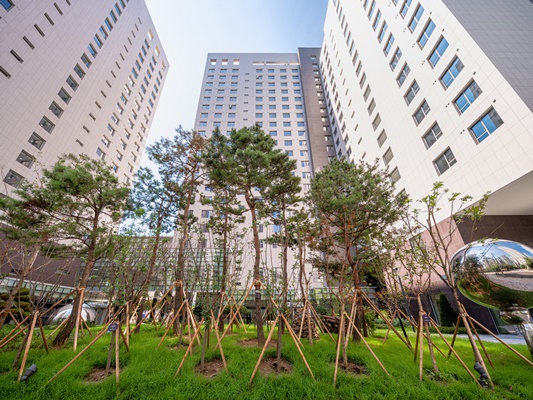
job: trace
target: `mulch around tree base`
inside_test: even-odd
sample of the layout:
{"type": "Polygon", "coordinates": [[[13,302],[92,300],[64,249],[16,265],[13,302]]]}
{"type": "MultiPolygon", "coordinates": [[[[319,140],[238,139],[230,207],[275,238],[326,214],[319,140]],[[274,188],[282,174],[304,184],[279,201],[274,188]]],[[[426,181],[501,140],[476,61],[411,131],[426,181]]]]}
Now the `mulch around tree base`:
{"type": "Polygon", "coordinates": [[[111,368],[109,372],[106,372],[105,368],[100,368],[96,367],[84,378],[84,382],[93,383],[97,383],[102,381],[109,376],[115,373],[115,368],[111,368]]]}
{"type": "MultiPolygon", "coordinates": [[[[277,374],[278,372],[278,362],[276,358],[265,358],[260,362],[259,370],[262,374],[266,375],[277,374]]],[[[293,367],[290,362],[282,358],[280,362],[280,373],[288,373],[292,372],[293,367]]]]}
{"type": "Polygon", "coordinates": [[[339,368],[345,371],[346,372],[351,373],[357,375],[365,375],[369,374],[365,366],[363,365],[352,362],[349,361],[347,365],[348,366],[344,366],[342,362],[339,362],[339,368]]]}
{"type": "Polygon", "coordinates": [[[199,364],[195,367],[195,372],[209,378],[213,378],[214,377],[224,370],[224,366],[222,360],[218,359],[211,359],[213,360],[205,361],[203,366],[199,364]]]}
{"type": "MultiPolygon", "coordinates": [[[[246,340],[242,340],[237,342],[237,344],[243,347],[263,347],[264,343],[260,345],[257,339],[248,339],[246,340]]],[[[268,347],[269,348],[275,348],[276,346],[276,342],[274,341],[270,341],[268,347]]]]}

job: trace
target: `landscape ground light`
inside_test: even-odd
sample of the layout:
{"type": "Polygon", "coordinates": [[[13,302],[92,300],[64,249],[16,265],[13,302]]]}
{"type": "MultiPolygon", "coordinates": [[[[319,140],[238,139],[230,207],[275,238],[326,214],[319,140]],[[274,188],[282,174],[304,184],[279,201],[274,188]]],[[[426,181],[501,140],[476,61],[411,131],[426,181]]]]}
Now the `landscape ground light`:
{"type": "Polygon", "coordinates": [[[29,367],[28,367],[21,378],[20,382],[26,382],[26,385],[29,381],[29,378],[34,374],[36,373],[38,368],[36,364],[33,364],[29,367]]]}

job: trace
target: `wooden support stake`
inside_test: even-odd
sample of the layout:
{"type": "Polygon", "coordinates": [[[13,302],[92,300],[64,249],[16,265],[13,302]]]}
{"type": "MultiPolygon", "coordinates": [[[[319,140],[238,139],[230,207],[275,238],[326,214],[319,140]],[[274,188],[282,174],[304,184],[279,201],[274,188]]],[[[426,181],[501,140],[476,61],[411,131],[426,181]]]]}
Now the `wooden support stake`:
{"type": "Polygon", "coordinates": [[[129,344],[129,340],[127,340],[127,334],[126,336],[123,330],[122,330],[120,325],[119,324],[118,328],[124,344],[126,348],[127,352],[130,352],[129,344]]]}
{"type": "Polygon", "coordinates": [[[29,333],[24,352],[23,358],[19,372],[18,379],[19,383],[21,380],[25,367],[30,347],[31,347],[32,339],[36,323],[39,313],[38,311],[35,311],[33,317],[32,322],[29,328],[30,329],[29,333]]]}
{"type": "Polygon", "coordinates": [[[49,353],[49,349],[48,345],[44,331],[41,321],[40,316],[37,321],[38,321],[40,331],[44,346],[46,351],[48,355],[49,353]]]}
{"type": "Polygon", "coordinates": [[[120,348],[119,347],[120,343],[119,342],[119,332],[122,333],[122,331],[120,325],[120,323],[115,332],[115,368],[116,384],[120,383],[119,382],[120,373],[119,352],[120,348]]]}
{"type": "Polygon", "coordinates": [[[301,344],[296,336],[296,335],[286,318],[283,314],[280,314],[296,346],[298,351],[304,362],[311,376],[315,379],[314,375],[303,353],[301,348],[301,344]]]}
{"type": "Polygon", "coordinates": [[[194,341],[197,337],[200,331],[202,325],[205,319],[206,318],[202,318],[198,328],[195,332],[193,337],[190,341],[189,345],[184,355],[177,371],[175,375],[176,377],[179,373],[190,351],[191,355],[192,353],[192,348],[194,341]]]}
{"type": "Polygon", "coordinates": [[[419,378],[421,382],[423,379],[423,346],[424,342],[423,335],[423,318],[422,313],[419,313],[419,332],[418,330],[419,338],[419,378]]]}
{"type": "Polygon", "coordinates": [[[377,362],[382,369],[387,375],[387,376],[391,376],[390,375],[375,353],[373,351],[364,337],[351,319],[349,319],[349,322],[357,333],[361,339],[364,344],[377,362]]]}
{"type": "Polygon", "coordinates": [[[218,328],[218,322],[215,320],[213,311],[211,310],[212,319],[214,322],[214,330],[217,340],[217,341],[224,367],[225,370],[228,371],[225,356],[223,350],[222,345],[223,344],[218,341],[219,337],[218,328]]]}
{"type": "MultiPolygon", "coordinates": [[[[457,319],[451,343],[451,347],[453,348],[457,335],[459,327],[461,320],[461,316],[459,315],[457,319]]],[[[450,349],[448,353],[448,358],[449,358],[452,352],[451,349],[450,349]]]]}
{"type": "Polygon", "coordinates": [[[366,294],[361,289],[360,293],[363,298],[383,320],[389,327],[406,346],[411,350],[413,350],[411,344],[408,339],[404,338],[396,329],[391,323],[388,318],[385,317],[366,294]]]}
{"type": "Polygon", "coordinates": [[[77,349],[79,330],[81,315],[83,310],[83,306],[84,294],[85,288],[81,288],[80,287],[78,297],[79,295],[79,306],[77,314],[75,317],[76,324],[75,325],[74,341],[73,348],[74,353],[77,349]]]}
{"type": "Polygon", "coordinates": [[[93,337],[93,335],[88,324],[85,320],[82,320],[84,325],[88,332],[91,337],[93,337]]]}
{"type": "Polygon", "coordinates": [[[11,341],[14,337],[12,338],[13,334],[16,338],[21,333],[27,328],[22,326],[31,316],[32,315],[28,315],[27,317],[22,320],[24,321],[19,322],[0,342],[0,348],[1,348],[11,341]],[[17,334],[17,329],[19,329],[19,331],[17,334]]]}
{"type": "MultiPolygon", "coordinates": [[[[231,318],[227,328],[224,331],[220,338],[220,342],[222,340],[230,329],[235,318],[236,318],[236,314],[234,314],[231,318]]],[[[253,284],[253,282],[247,290],[241,302],[241,303],[238,304],[238,308],[240,311],[240,309],[246,300],[249,293],[254,286],[253,284]]]]}
{"type": "MultiPolygon", "coordinates": [[[[161,339],[157,347],[158,349],[168,334],[174,323],[174,322],[178,317],[185,303],[183,301],[180,307],[176,313],[175,313],[167,327],[164,334],[161,339]]],[[[181,345],[181,343],[178,344],[181,345]]]]}
{"type": "MultiPolygon", "coordinates": [[[[274,329],[271,329],[268,336],[266,341],[263,347],[258,360],[256,364],[249,382],[251,385],[256,374],[263,357],[267,347],[269,343],[272,338],[274,331],[274,329]]],[[[279,320],[279,313],[275,321],[275,326],[278,322],[279,320]]]]}
{"type": "MultiPolygon", "coordinates": [[[[175,286],[179,283],[178,282],[177,280],[176,282],[174,282],[161,298],[156,303],[150,310],[151,311],[147,313],[146,316],[141,319],[142,320],[138,322],[135,327],[134,330],[144,322],[153,311],[153,310],[159,306],[159,305],[166,297],[174,287],[175,286]]],[[[154,320],[156,319],[154,318],[153,318],[154,320]]]]}
{"type": "Polygon", "coordinates": [[[435,322],[431,321],[431,323],[441,338],[449,348],[451,354],[452,352],[459,361],[463,367],[479,386],[481,386],[481,385],[477,379],[469,369],[460,357],[453,347],[446,339],[442,334],[438,328],[438,327],[435,322]]]}
{"type": "Polygon", "coordinates": [[[337,341],[337,345],[335,362],[334,377],[334,385],[336,385],[337,375],[338,371],[338,367],[342,337],[342,333],[344,329],[344,315],[345,313],[344,308],[344,304],[342,304],[342,309],[340,319],[338,336],[337,341]]]}
{"type": "Polygon", "coordinates": [[[57,373],[46,383],[48,384],[52,382],[68,368],[79,358],[101,337],[106,333],[107,329],[112,322],[113,321],[109,321],[104,327],[90,343],[82,350],[69,362],[57,373]]]}
{"type": "Polygon", "coordinates": [[[493,363],[488,352],[479,335],[469,315],[467,315],[467,318],[471,327],[471,328],[474,332],[478,341],[484,352],[486,357],[490,364],[492,368],[495,368],[493,363]]]}
{"type": "Polygon", "coordinates": [[[510,346],[502,340],[496,335],[494,334],[484,326],[476,320],[471,317],[469,317],[472,321],[487,333],[496,339],[502,344],[522,359],[532,366],[533,366],[533,362],[532,362],[516,350],[510,346]]]}

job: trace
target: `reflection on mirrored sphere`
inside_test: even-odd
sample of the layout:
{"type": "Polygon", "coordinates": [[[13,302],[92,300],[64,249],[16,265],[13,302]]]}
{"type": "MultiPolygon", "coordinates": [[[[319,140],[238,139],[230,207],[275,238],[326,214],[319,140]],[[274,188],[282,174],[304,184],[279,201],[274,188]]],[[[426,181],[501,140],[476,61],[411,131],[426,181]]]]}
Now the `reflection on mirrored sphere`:
{"type": "Polygon", "coordinates": [[[533,249],[520,243],[504,240],[488,239],[483,241],[474,242],[462,248],[452,257],[451,264],[457,286],[460,292],[471,300],[479,304],[504,311],[511,311],[517,308],[533,308],[533,249]]]}
{"type": "Polygon", "coordinates": [[[504,240],[489,239],[468,244],[455,253],[451,260],[452,269],[458,290],[466,297],[475,302],[484,306],[501,310],[501,318],[511,325],[520,325],[530,352],[533,357],[533,326],[528,309],[533,307],[533,249],[520,243],[504,240]]]}

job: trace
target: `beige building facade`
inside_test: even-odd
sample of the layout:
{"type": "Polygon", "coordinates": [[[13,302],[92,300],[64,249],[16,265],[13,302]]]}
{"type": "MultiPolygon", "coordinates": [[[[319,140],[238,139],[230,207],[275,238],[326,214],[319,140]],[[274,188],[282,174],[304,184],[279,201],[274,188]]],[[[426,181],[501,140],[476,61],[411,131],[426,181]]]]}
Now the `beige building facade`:
{"type": "Polygon", "coordinates": [[[48,0],[36,1],[1,0],[0,9],[0,171],[5,193],[9,192],[23,179],[34,181],[41,166],[48,167],[64,153],[87,154],[92,157],[105,159],[112,166],[120,180],[127,185],[131,185],[140,160],[168,71],[169,65],[146,6],[143,0],[107,0],[95,2],[86,2],[70,0],[48,0]]]}

